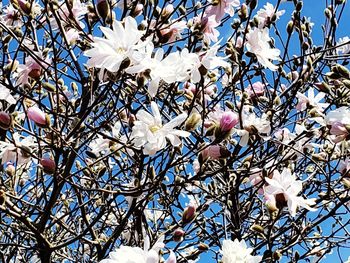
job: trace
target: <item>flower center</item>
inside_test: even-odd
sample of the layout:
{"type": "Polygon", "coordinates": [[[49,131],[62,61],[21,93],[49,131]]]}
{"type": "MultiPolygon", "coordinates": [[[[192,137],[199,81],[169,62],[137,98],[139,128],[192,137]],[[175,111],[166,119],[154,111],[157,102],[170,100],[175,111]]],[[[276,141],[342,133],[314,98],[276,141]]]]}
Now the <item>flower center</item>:
{"type": "Polygon", "coordinates": [[[152,133],[155,133],[163,127],[160,125],[152,125],[154,126],[150,126],[149,128],[152,133]]]}
{"type": "Polygon", "coordinates": [[[120,47],[119,46],[116,50],[117,53],[120,54],[124,54],[126,50],[124,48],[120,47]]]}

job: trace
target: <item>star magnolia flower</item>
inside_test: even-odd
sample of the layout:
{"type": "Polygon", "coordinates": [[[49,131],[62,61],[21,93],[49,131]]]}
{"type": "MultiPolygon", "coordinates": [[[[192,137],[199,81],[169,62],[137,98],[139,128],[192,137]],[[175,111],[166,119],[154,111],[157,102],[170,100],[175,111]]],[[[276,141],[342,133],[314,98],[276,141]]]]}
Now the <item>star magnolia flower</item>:
{"type": "Polygon", "coordinates": [[[160,34],[167,40],[164,42],[168,43],[173,42],[176,40],[181,38],[181,34],[187,27],[187,25],[185,21],[181,21],[173,23],[172,23],[169,25],[164,26],[160,31],[160,34]]]}
{"type": "Polygon", "coordinates": [[[113,21],[113,30],[107,27],[100,27],[101,31],[102,31],[106,38],[95,37],[92,44],[93,48],[88,50],[83,54],[91,58],[87,61],[87,66],[105,69],[109,70],[111,72],[117,72],[119,69],[122,62],[126,59],[129,59],[132,63],[134,53],[139,47],[137,45],[143,33],[137,29],[137,23],[135,19],[129,16],[125,18],[124,27],[120,21],[113,21]]]}
{"type": "Polygon", "coordinates": [[[137,119],[134,124],[131,135],[131,139],[133,139],[135,147],[143,147],[143,153],[147,155],[154,155],[158,151],[162,149],[166,146],[166,137],[173,146],[178,146],[182,143],[179,137],[186,137],[191,136],[189,132],[173,129],[179,125],[187,118],[187,114],[183,113],[164,125],[162,123],[161,116],[159,111],[158,106],[155,102],[151,102],[151,107],[153,116],[149,113],[141,109],[136,115],[137,119]]]}
{"type": "Polygon", "coordinates": [[[331,126],[330,133],[331,134],[332,134],[331,138],[335,143],[339,142],[343,140],[348,136],[349,132],[347,127],[349,127],[350,123],[350,110],[346,107],[344,106],[332,111],[331,111],[326,115],[325,119],[326,125],[331,126]]]}
{"type": "Polygon", "coordinates": [[[202,13],[195,17],[194,17],[192,22],[193,26],[191,28],[192,31],[196,30],[199,28],[200,30],[203,34],[203,40],[210,44],[211,41],[216,42],[218,41],[218,38],[220,34],[220,32],[216,29],[215,28],[219,26],[219,24],[216,20],[215,15],[207,16],[205,15],[204,17],[202,13]]]}
{"type": "MultiPolygon", "coordinates": [[[[206,10],[205,12],[208,16],[215,15],[215,18],[217,22],[221,22],[219,21],[224,17],[225,13],[229,14],[232,17],[234,14],[234,7],[238,7],[240,4],[239,0],[214,0],[219,3],[209,6],[206,10]]],[[[208,1],[211,3],[214,1],[212,0],[208,1]]]]}
{"type": "Polygon", "coordinates": [[[252,98],[262,96],[264,95],[266,87],[267,86],[259,81],[254,83],[253,84],[248,86],[245,91],[246,91],[250,98],[252,98]]]}
{"type": "Polygon", "coordinates": [[[294,217],[296,214],[298,206],[303,207],[311,211],[316,211],[317,209],[309,207],[316,204],[314,198],[310,199],[306,199],[298,195],[302,190],[302,181],[296,180],[296,176],[292,173],[290,169],[285,168],[281,173],[275,169],[272,178],[265,177],[265,181],[269,184],[266,186],[264,186],[264,193],[267,195],[272,195],[276,198],[277,195],[279,195],[277,201],[282,197],[278,194],[282,194],[284,199],[287,203],[290,214],[294,217]]]}
{"type": "Polygon", "coordinates": [[[255,54],[257,58],[259,63],[261,63],[264,67],[274,71],[278,68],[276,65],[272,64],[270,60],[279,60],[280,50],[275,48],[271,48],[269,42],[272,40],[269,36],[269,32],[267,28],[263,29],[255,28],[256,29],[250,31],[246,36],[247,40],[246,45],[248,51],[255,54]]]}
{"type": "MultiPolygon", "coordinates": [[[[160,238],[150,250],[150,242],[148,237],[146,237],[144,246],[144,250],[139,247],[122,246],[115,251],[109,254],[109,259],[105,259],[99,262],[102,263],[158,263],[160,259],[159,254],[160,249],[164,247],[164,242],[163,244],[164,237],[160,238]]],[[[175,254],[171,251],[169,257],[165,263],[176,263],[176,258],[175,254]]]]}
{"type": "Polygon", "coordinates": [[[39,80],[42,72],[42,69],[47,69],[51,62],[51,59],[48,58],[44,59],[41,53],[42,52],[34,52],[37,58],[38,62],[33,58],[29,56],[29,57],[26,58],[26,61],[24,65],[22,64],[18,66],[18,78],[16,82],[16,85],[24,85],[29,84],[29,79],[32,79],[39,80]]]}
{"type": "Polygon", "coordinates": [[[1,16],[1,20],[3,20],[7,26],[14,26],[19,27],[22,25],[21,16],[20,12],[16,9],[14,8],[12,4],[9,4],[8,6],[4,8],[3,13],[5,13],[1,16]]]}
{"type": "Polygon", "coordinates": [[[14,133],[12,138],[13,138],[14,143],[10,142],[0,141],[0,157],[2,161],[1,163],[4,164],[8,162],[20,164],[25,164],[31,161],[31,157],[30,152],[31,152],[36,149],[38,145],[36,142],[34,137],[30,136],[28,136],[21,140],[20,141],[21,137],[18,133],[14,133]]]}
{"type": "Polygon", "coordinates": [[[250,112],[249,107],[244,107],[243,110],[242,115],[243,129],[241,130],[237,130],[237,134],[242,137],[241,138],[239,145],[244,146],[246,146],[248,142],[249,138],[250,132],[254,132],[255,130],[260,134],[269,134],[271,130],[271,127],[270,122],[267,115],[265,114],[262,115],[261,118],[257,117],[254,112],[250,112]]]}
{"type": "Polygon", "coordinates": [[[350,51],[350,38],[346,36],[347,37],[340,38],[337,43],[337,46],[341,45],[340,47],[336,48],[337,53],[340,54],[348,54],[350,51]]]}
{"type": "Polygon", "coordinates": [[[272,17],[274,15],[276,16],[276,20],[285,13],[285,10],[282,10],[275,12],[275,10],[274,6],[270,3],[265,3],[267,4],[263,6],[265,7],[261,9],[257,12],[257,16],[259,23],[259,28],[262,28],[266,26],[266,25],[272,17]]]}
{"type": "Polygon", "coordinates": [[[297,92],[296,96],[298,99],[298,105],[297,103],[296,108],[298,111],[302,111],[306,110],[307,106],[309,105],[312,107],[314,107],[321,112],[327,107],[329,106],[329,103],[321,103],[320,101],[325,97],[325,93],[321,92],[318,92],[316,96],[315,95],[314,88],[310,87],[308,91],[308,95],[306,96],[303,94],[299,92],[297,92]]]}
{"type": "Polygon", "coordinates": [[[222,255],[222,262],[225,263],[257,263],[261,262],[262,258],[262,256],[255,256],[251,255],[251,254],[253,250],[252,248],[248,248],[244,240],[238,241],[238,239],[233,240],[235,241],[229,240],[223,240],[222,248],[220,251],[222,255]]]}
{"type": "Polygon", "coordinates": [[[12,96],[9,89],[4,86],[5,85],[0,84],[0,100],[6,101],[6,102],[10,104],[14,104],[16,103],[16,99],[12,96]]]}
{"type": "MultiPolygon", "coordinates": [[[[96,139],[95,139],[89,144],[89,148],[93,151],[92,152],[98,155],[101,153],[105,154],[109,154],[111,151],[111,147],[113,144],[113,149],[117,149],[122,147],[122,145],[118,143],[111,139],[105,137],[116,138],[123,144],[127,143],[127,139],[125,135],[120,135],[120,131],[122,126],[120,122],[116,122],[112,128],[112,129],[111,133],[107,132],[104,133],[105,136],[98,134],[96,139]]],[[[132,155],[132,153],[130,150],[130,154],[132,155]]]]}

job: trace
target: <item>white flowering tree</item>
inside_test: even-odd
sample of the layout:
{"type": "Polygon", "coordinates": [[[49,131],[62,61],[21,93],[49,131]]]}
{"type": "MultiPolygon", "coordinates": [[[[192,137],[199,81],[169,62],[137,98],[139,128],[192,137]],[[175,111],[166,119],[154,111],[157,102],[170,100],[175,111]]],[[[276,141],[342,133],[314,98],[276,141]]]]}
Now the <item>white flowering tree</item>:
{"type": "Polygon", "coordinates": [[[315,14],[324,24],[315,24],[303,14],[303,1],[211,0],[190,1],[132,0],[13,0],[3,2],[0,17],[0,153],[1,165],[0,188],[0,262],[100,262],[104,263],[267,262],[319,262],[326,257],[332,262],[344,262],[349,257],[350,194],[350,72],[347,66],[350,58],[350,38],[338,32],[348,23],[344,14],[349,13],[346,0],[317,1],[317,5],[323,5],[324,13],[315,14]],[[323,36],[313,34],[314,28],[322,29],[323,36]]]}

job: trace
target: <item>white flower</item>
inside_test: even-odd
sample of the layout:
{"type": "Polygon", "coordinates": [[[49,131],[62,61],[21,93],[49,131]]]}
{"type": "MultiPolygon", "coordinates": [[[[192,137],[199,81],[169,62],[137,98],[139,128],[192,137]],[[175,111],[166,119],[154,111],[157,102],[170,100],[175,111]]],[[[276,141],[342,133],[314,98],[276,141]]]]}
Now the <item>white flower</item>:
{"type": "Polygon", "coordinates": [[[277,70],[278,66],[272,64],[270,60],[279,60],[280,50],[275,48],[271,48],[270,45],[271,38],[269,37],[269,33],[268,28],[263,29],[255,28],[255,29],[249,32],[246,37],[247,39],[246,46],[248,51],[255,54],[258,60],[264,67],[268,68],[273,71],[277,70]]]}
{"type": "Polygon", "coordinates": [[[141,109],[136,115],[137,119],[134,124],[132,131],[131,136],[136,147],[143,147],[143,153],[147,155],[154,155],[158,151],[162,149],[166,146],[166,139],[168,139],[173,146],[178,146],[182,143],[179,137],[186,137],[191,136],[189,132],[173,129],[179,125],[187,118],[187,114],[183,113],[164,125],[162,123],[161,116],[159,111],[158,106],[155,102],[151,102],[151,107],[153,116],[149,113],[141,109]]]}
{"type": "Polygon", "coordinates": [[[336,123],[340,123],[344,125],[349,125],[350,123],[350,110],[345,106],[343,106],[339,108],[329,112],[326,116],[325,118],[326,122],[328,125],[332,125],[336,123]]]}
{"type": "Polygon", "coordinates": [[[264,4],[264,8],[260,9],[257,13],[257,18],[259,22],[259,28],[262,28],[266,26],[266,24],[272,17],[274,15],[276,16],[276,20],[280,18],[279,17],[285,13],[285,10],[282,10],[275,12],[275,10],[274,6],[270,3],[267,2],[265,6],[264,4]]]}
{"type": "Polygon", "coordinates": [[[340,47],[336,48],[336,50],[338,54],[348,54],[350,51],[350,39],[347,35],[346,37],[340,38],[337,43],[337,46],[341,45],[340,47]]]}
{"type": "MultiPolygon", "coordinates": [[[[232,17],[234,14],[234,7],[238,7],[240,5],[240,1],[238,0],[217,0],[219,1],[214,1],[216,2],[215,6],[214,4],[209,6],[206,10],[205,12],[208,16],[215,15],[215,18],[217,22],[221,22],[219,21],[224,17],[225,13],[229,14],[232,17]]],[[[209,0],[210,4],[214,2],[213,0],[209,0]]]]}
{"type": "Polygon", "coordinates": [[[1,20],[3,20],[7,26],[14,26],[21,27],[22,25],[21,15],[19,11],[18,10],[14,8],[12,4],[10,4],[5,8],[3,9],[3,13],[5,13],[1,16],[1,20]]]}
{"type": "Polygon", "coordinates": [[[0,100],[3,100],[10,104],[14,104],[16,103],[16,99],[12,96],[9,89],[4,86],[5,85],[0,84],[0,100]]]}
{"type": "MultiPolygon", "coordinates": [[[[109,259],[105,259],[99,262],[102,263],[158,263],[160,258],[159,255],[159,250],[164,247],[164,237],[160,238],[150,250],[150,242],[147,236],[145,239],[144,250],[139,247],[122,246],[115,251],[109,254],[109,259]]],[[[175,254],[171,251],[169,258],[165,263],[176,263],[176,259],[175,254]]]]}
{"type": "Polygon", "coordinates": [[[302,190],[302,181],[296,179],[295,174],[292,174],[291,169],[285,168],[281,173],[275,169],[272,178],[265,177],[265,179],[268,184],[267,186],[264,186],[264,193],[267,195],[271,195],[275,196],[282,193],[284,198],[287,203],[290,214],[294,217],[296,214],[298,206],[303,207],[311,211],[315,211],[318,210],[309,206],[315,205],[315,199],[305,199],[298,195],[302,190]]]}
{"type": "Polygon", "coordinates": [[[315,107],[318,111],[322,112],[325,108],[329,106],[329,103],[321,103],[320,101],[324,98],[326,94],[322,92],[318,92],[316,96],[315,95],[314,88],[312,87],[310,87],[308,91],[308,95],[306,96],[303,94],[299,92],[297,92],[296,96],[298,99],[298,105],[297,103],[296,108],[298,111],[302,111],[306,110],[307,106],[310,105],[311,107],[315,107]]]}
{"type": "Polygon", "coordinates": [[[249,138],[249,133],[255,130],[259,133],[262,134],[269,134],[271,130],[271,125],[267,115],[265,114],[262,115],[261,118],[257,117],[253,110],[252,112],[250,108],[251,107],[245,106],[243,109],[241,117],[242,117],[243,127],[243,129],[239,130],[237,130],[237,134],[242,137],[239,143],[242,147],[243,146],[247,145],[249,138]]]}
{"type": "Polygon", "coordinates": [[[129,59],[133,62],[133,56],[135,52],[139,47],[137,44],[139,42],[142,35],[142,32],[137,29],[137,23],[135,19],[129,16],[125,18],[124,27],[120,21],[113,21],[113,30],[107,27],[100,27],[101,31],[102,31],[106,38],[95,37],[92,44],[93,48],[88,50],[83,54],[91,58],[87,61],[87,66],[105,69],[109,70],[111,72],[117,72],[119,69],[121,64],[125,59],[129,59]]]}
{"type": "Polygon", "coordinates": [[[92,141],[89,145],[89,148],[91,148],[92,152],[98,155],[99,155],[99,153],[109,154],[111,152],[110,147],[111,144],[114,144],[114,149],[117,149],[122,147],[122,145],[117,143],[112,139],[110,138],[115,138],[122,142],[123,144],[126,143],[127,139],[125,135],[120,136],[121,123],[120,122],[116,122],[114,126],[112,128],[112,133],[106,132],[102,135],[98,134],[96,139],[92,141]]]}
{"type": "MultiPolygon", "coordinates": [[[[64,27],[70,27],[74,26],[72,22],[72,15],[74,19],[78,24],[81,29],[82,29],[86,26],[79,20],[83,19],[83,17],[88,11],[86,4],[83,3],[78,0],[74,0],[70,2],[72,6],[68,7],[67,6],[67,2],[63,1],[62,0],[59,4],[60,8],[58,10],[59,17],[61,22],[64,27]]],[[[49,20],[54,30],[58,29],[59,27],[55,18],[54,17],[49,20]]]]}
{"type": "Polygon", "coordinates": [[[0,141],[0,157],[2,161],[1,163],[4,164],[8,162],[20,164],[25,164],[31,161],[31,152],[36,149],[38,145],[37,144],[34,137],[30,136],[25,137],[24,139],[20,140],[21,136],[17,133],[13,133],[13,143],[11,142],[0,141]]]}
{"type": "Polygon", "coordinates": [[[244,240],[238,241],[238,239],[233,240],[235,241],[229,240],[223,240],[222,248],[220,252],[221,252],[222,256],[222,262],[225,263],[257,263],[261,262],[262,258],[262,256],[252,256],[251,254],[253,250],[252,248],[248,248],[244,240]]]}
{"type": "Polygon", "coordinates": [[[51,59],[49,58],[44,59],[44,58],[41,52],[37,52],[35,51],[33,52],[36,57],[36,59],[35,59],[31,56],[27,56],[25,64],[20,64],[18,67],[18,77],[16,81],[16,85],[24,85],[29,84],[29,80],[32,79],[39,80],[42,74],[42,69],[47,69],[51,63],[51,59]]]}

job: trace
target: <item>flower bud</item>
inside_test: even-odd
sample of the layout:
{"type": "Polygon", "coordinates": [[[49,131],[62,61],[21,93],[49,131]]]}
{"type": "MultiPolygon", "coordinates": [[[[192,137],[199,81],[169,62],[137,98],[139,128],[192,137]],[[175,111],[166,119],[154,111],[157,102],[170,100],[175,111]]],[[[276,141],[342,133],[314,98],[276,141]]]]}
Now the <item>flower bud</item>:
{"type": "Polygon", "coordinates": [[[199,251],[207,251],[209,249],[208,245],[204,243],[200,243],[197,248],[198,248],[199,251]]]}
{"type": "Polygon", "coordinates": [[[210,145],[201,152],[201,153],[203,160],[210,158],[215,160],[220,158],[221,156],[221,146],[219,145],[210,145]]]}
{"type": "Polygon", "coordinates": [[[294,22],[293,21],[289,21],[287,25],[287,32],[288,34],[292,34],[294,27],[294,22]]]}
{"type": "Polygon", "coordinates": [[[196,129],[199,126],[202,119],[200,114],[195,112],[196,113],[192,113],[188,119],[186,120],[185,125],[185,130],[188,131],[192,131],[196,129]]]}
{"type": "Polygon", "coordinates": [[[3,111],[1,112],[0,113],[0,128],[4,130],[8,130],[11,127],[12,121],[11,115],[3,111]]]}
{"type": "Polygon", "coordinates": [[[99,16],[105,21],[106,19],[110,14],[110,8],[109,4],[107,0],[97,0],[97,3],[96,8],[99,16]]]}
{"type": "Polygon", "coordinates": [[[39,109],[38,107],[34,106],[32,107],[31,107],[27,110],[27,114],[28,118],[34,122],[34,123],[40,127],[47,127],[49,123],[46,116],[44,112],[39,109]]]}
{"type": "Polygon", "coordinates": [[[180,242],[182,241],[185,234],[185,231],[181,228],[177,228],[173,233],[173,240],[176,242],[180,242]]]}
{"type": "Polygon", "coordinates": [[[55,172],[56,168],[56,166],[55,161],[49,158],[42,158],[40,161],[40,163],[45,173],[49,174],[53,174],[55,172]]]}
{"type": "Polygon", "coordinates": [[[268,210],[271,214],[279,209],[277,207],[276,204],[276,200],[274,196],[272,195],[265,195],[265,204],[268,210]]]}
{"type": "Polygon", "coordinates": [[[12,163],[10,162],[8,162],[6,167],[5,171],[8,176],[13,177],[15,174],[16,169],[12,163]]]}
{"type": "Polygon", "coordinates": [[[39,80],[41,75],[41,69],[39,68],[35,68],[33,69],[29,72],[28,76],[34,79],[35,80],[39,80]]]}
{"type": "Polygon", "coordinates": [[[196,208],[197,208],[195,204],[191,203],[186,207],[186,208],[182,216],[182,220],[184,224],[188,223],[194,219],[196,215],[196,208]]]}
{"type": "Polygon", "coordinates": [[[19,6],[24,13],[28,15],[31,13],[31,4],[28,2],[24,0],[17,0],[17,2],[19,6]]]}
{"type": "Polygon", "coordinates": [[[174,11],[174,6],[172,4],[168,4],[163,10],[161,16],[165,18],[169,17],[174,11]]]}
{"type": "Polygon", "coordinates": [[[144,8],[144,5],[142,4],[137,4],[133,10],[131,15],[134,17],[135,17],[141,14],[144,8]]]}
{"type": "Polygon", "coordinates": [[[238,115],[231,111],[227,111],[229,112],[224,112],[221,117],[220,122],[220,130],[224,132],[227,132],[232,130],[237,123],[238,125],[239,120],[238,115]]]}
{"type": "Polygon", "coordinates": [[[1,189],[0,192],[0,205],[4,205],[6,200],[6,192],[5,191],[1,189]]]}

